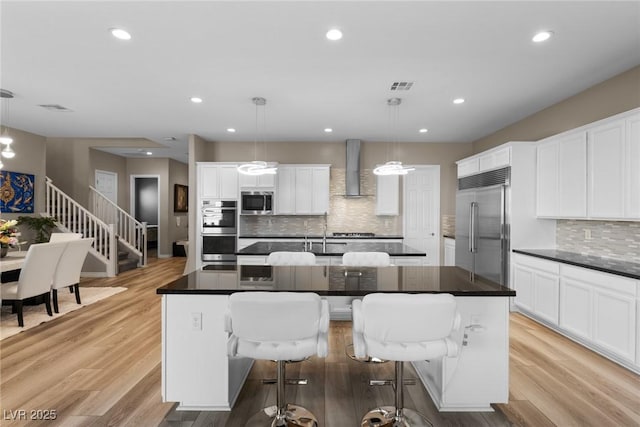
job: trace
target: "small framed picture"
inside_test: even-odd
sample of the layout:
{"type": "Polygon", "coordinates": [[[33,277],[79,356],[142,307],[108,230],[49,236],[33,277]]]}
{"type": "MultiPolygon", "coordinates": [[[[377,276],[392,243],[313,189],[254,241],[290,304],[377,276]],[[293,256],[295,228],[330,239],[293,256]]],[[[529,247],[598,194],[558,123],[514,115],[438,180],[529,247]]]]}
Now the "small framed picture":
{"type": "Polygon", "coordinates": [[[188,186],[178,184],[174,184],[174,212],[188,212],[188,186]]]}

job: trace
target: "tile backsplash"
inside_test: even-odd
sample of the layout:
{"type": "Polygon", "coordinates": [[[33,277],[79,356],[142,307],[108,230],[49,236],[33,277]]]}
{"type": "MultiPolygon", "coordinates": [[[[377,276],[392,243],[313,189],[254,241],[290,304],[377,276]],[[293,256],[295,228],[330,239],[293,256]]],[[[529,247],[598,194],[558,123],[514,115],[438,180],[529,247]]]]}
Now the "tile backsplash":
{"type": "MultiPolygon", "coordinates": [[[[330,210],[327,216],[327,231],[329,235],[334,232],[370,232],[379,235],[402,235],[402,215],[394,216],[376,216],[375,209],[376,179],[371,169],[361,170],[361,191],[362,197],[354,198],[345,198],[345,169],[331,168],[330,175],[330,210]]],[[[311,235],[322,235],[324,223],[324,216],[286,216],[275,215],[271,216],[240,216],[240,236],[283,235],[304,235],[306,231],[311,235]]]]}
{"type": "Polygon", "coordinates": [[[557,249],[573,252],[633,262],[640,262],[640,222],[589,221],[571,220],[557,220],[557,249]]]}

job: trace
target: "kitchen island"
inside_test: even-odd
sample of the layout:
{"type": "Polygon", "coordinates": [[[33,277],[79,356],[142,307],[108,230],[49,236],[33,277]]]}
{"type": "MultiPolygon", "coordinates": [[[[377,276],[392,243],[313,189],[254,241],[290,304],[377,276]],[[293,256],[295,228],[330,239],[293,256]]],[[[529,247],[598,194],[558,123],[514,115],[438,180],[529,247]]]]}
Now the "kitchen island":
{"type": "Polygon", "coordinates": [[[358,298],[373,292],[433,293],[450,293],[455,295],[463,324],[454,337],[461,347],[459,356],[438,361],[413,362],[417,374],[440,411],[492,411],[490,404],[508,402],[509,297],[516,295],[514,291],[455,267],[397,266],[373,268],[334,266],[294,266],[272,267],[273,280],[267,284],[243,281],[238,271],[241,266],[222,266],[205,270],[195,271],[156,291],[162,298],[162,401],[179,402],[178,410],[231,410],[253,363],[252,359],[228,358],[226,348],[225,315],[229,295],[236,292],[261,290],[272,291],[314,292],[325,298],[358,298]]]}

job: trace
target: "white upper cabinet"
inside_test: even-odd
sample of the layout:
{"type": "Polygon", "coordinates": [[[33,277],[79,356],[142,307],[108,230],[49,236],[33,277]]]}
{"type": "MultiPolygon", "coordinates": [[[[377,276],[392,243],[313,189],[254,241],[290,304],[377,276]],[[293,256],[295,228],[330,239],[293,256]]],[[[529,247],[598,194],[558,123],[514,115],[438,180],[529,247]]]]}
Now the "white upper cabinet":
{"type": "Polygon", "coordinates": [[[330,165],[306,165],[304,166],[280,166],[278,170],[276,197],[276,214],[283,215],[321,215],[329,211],[329,199],[330,165]]]}
{"type": "Polygon", "coordinates": [[[596,219],[614,219],[631,220],[640,218],[640,108],[542,140],[537,148],[537,213],[538,217],[596,219]]]}
{"type": "Polygon", "coordinates": [[[537,149],[537,216],[542,217],[553,217],[582,218],[586,216],[586,156],[587,152],[586,137],[586,132],[582,131],[565,134],[547,139],[537,149]]]}
{"type": "Polygon", "coordinates": [[[376,178],[376,215],[381,216],[394,216],[399,215],[399,196],[400,188],[398,175],[378,175],[376,178]]]}
{"type": "Polygon", "coordinates": [[[254,175],[249,175],[239,174],[239,184],[241,188],[255,188],[274,189],[276,182],[276,174],[254,175]]]}
{"type": "Polygon", "coordinates": [[[197,167],[198,171],[198,180],[199,194],[201,199],[230,199],[235,200],[238,196],[238,178],[237,165],[233,164],[203,163],[198,163],[197,167]]]}
{"type": "Polygon", "coordinates": [[[456,162],[458,167],[458,178],[478,173],[510,166],[511,162],[511,146],[500,146],[498,147],[456,162]]]}

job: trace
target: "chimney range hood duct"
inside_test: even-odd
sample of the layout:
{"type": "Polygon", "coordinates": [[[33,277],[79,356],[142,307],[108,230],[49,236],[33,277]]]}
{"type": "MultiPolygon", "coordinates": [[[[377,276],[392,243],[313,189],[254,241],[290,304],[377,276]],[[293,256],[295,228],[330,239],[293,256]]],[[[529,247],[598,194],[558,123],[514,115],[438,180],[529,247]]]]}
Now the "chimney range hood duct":
{"type": "Polygon", "coordinates": [[[346,197],[357,197],[361,196],[360,191],[360,149],[361,141],[358,139],[346,139],[346,174],[345,178],[346,184],[346,197]]]}

